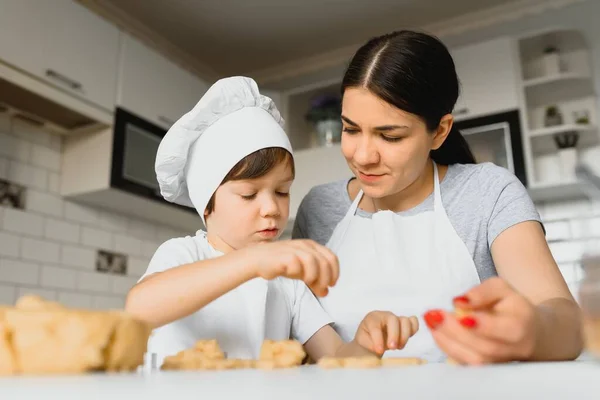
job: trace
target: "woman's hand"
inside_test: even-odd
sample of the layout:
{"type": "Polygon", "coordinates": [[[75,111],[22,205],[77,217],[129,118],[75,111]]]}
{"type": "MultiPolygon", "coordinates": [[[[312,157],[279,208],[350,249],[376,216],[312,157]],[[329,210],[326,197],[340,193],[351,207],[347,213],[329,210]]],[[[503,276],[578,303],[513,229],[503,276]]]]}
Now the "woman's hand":
{"type": "Polygon", "coordinates": [[[309,288],[318,296],[327,296],[328,288],[335,285],[339,276],[339,265],[337,256],[329,249],[311,240],[287,240],[270,243],[262,243],[247,247],[239,251],[239,255],[252,267],[255,275],[269,280],[280,276],[304,281],[309,288]]]}
{"type": "Polygon", "coordinates": [[[419,326],[417,317],[413,316],[409,317],[400,317],[390,312],[382,311],[372,311],[362,321],[357,330],[354,340],[359,345],[368,350],[381,356],[387,350],[394,350],[404,348],[409,339],[418,331],[419,326]]]}
{"type": "Polygon", "coordinates": [[[450,358],[459,363],[473,365],[531,359],[535,350],[537,332],[539,323],[536,307],[501,279],[496,277],[485,281],[465,294],[454,299],[454,306],[462,311],[459,315],[438,310],[431,310],[425,314],[424,319],[431,330],[436,343],[450,358]]]}

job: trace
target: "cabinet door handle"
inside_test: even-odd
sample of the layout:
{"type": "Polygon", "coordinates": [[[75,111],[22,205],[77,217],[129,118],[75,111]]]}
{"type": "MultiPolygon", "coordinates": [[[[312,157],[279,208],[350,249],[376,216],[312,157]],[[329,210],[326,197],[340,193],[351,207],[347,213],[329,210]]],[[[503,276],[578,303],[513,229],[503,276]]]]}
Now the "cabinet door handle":
{"type": "Polygon", "coordinates": [[[170,126],[174,125],[174,121],[166,117],[159,115],[158,118],[158,120],[170,126]]]}
{"type": "Polygon", "coordinates": [[[453,114],[458,115],[463,115],[468,113],[469,112],[468,108],[462,108],[454,111],[453,114]]]}
{"type": "Polygon", "coordinates": [[[67,86],[73,90],[82,91],[84,86],[80,83],[58,72],[51,69],[46,69],[46,76],[67,86]]]}

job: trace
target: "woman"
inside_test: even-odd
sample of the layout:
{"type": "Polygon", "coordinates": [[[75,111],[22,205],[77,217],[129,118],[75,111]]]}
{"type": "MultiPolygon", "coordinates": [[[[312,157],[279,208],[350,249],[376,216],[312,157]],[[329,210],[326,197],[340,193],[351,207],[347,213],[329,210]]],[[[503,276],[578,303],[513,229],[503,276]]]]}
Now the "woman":
{"type": "Polygon", "coordinates": [[[414,336],[400,354],[423,357],[433,361],[444,359],[445,355],[460,363],[477,364],[518,360],[563,360],[576,358],[581,353],[580,313],[548,248],[540,218],[524,187],[512,173],[490,163],[476,164],[465,140],[453,126],[452,111],[459,93],[459,85],[453,61],[445,46],[437,39],[423,33],[400,31],[372,39],[357,51],[347,70],[342,83],[343,102],[342,111],[343,130],[341,149],[355,178],[314,187],[299,207],[293,237],[313,239],[331,248],[339,257],[340,277],[337,284],[321,302],[336,324],[336,328],[344,339],[351,339],[366,310],[387,309],[399,315],[422,315],[430,330],[423,329],[414,336]],[[469,313],[460,317],[448,310],[457,307],[469,313]]]}

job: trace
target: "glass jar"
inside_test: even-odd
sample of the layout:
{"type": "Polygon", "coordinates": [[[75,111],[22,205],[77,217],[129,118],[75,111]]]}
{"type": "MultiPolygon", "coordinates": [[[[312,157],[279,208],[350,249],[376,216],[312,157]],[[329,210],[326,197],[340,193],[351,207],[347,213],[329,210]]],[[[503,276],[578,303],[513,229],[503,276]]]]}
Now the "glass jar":
{"type": "Polygon", "coordinates": [[[600,361],[600,253],[593,255],[587,255],[583,257],[582,264],[585,276],[581,283],[579,293],[580,301],[583,317],[583,329],[585,349],[588,353],[600,361]]]}

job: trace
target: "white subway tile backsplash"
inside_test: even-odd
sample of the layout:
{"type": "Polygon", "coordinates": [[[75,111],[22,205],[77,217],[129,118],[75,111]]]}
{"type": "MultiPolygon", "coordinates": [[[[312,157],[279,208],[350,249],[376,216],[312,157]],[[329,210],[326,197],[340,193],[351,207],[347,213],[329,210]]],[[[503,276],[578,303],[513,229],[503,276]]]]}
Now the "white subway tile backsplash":
{"type": "Polygon", "coordinates": [[[575,263],[564,263],[559,265],[559,269],[563,276],[567,284],[577,282],[583,277],[579,275],[580,271],[579,266],[575,263]]]}
{"type": "Polygon", "coordinates": [[[16,301],[16,294],[17,292],[16,287],[7,285],[0,285],[0,305],[14,305],[15,299],[16,301]]]}
{"type": "Polygon", "coordinates": [[[181,232],[171,226],[160,225],[78,203],[60,196],[61,184],[61,163],[62,137],[40,129],[21,120],[13,120],[0,113],[0,178],[26,186],[26,211],[0,207],[0,303],[13,304],[17,297],[27,293],[37,294],[71,307],[84,308],[123,308],[126,294],[147,269],[149,261],[160,244],[169,239],[184,236],[181,232]],[[98,250],[108,250],[128,255],[128,276],[122,276],[96,272],[96,254],[98,250]]]}
{"type": "Polygon", "coordinates": [[[60,197],[50,194],[40,192],[33,190],[28,190],[26,197],[26,209],[47,215],[59,217],[63,217],[64,201],[60,197]]]}
{"type": "Polygon", "coordinates": [[[9,160],[6,158],[0,157],[0,179],[5,180],[9,179],[8,178],[9,160]]]}
{"type": "Polygon", "coordinates": [[[30,295],[35,296],[39,296],[46,300],[56,301],[57,295],[56,291],[52,290],[39,288],[35,287],[19,287],[17,291],[17,299],[24,296],[30,295]]]}
{"type": "Polygon", "coordinates": [[[143,241],[142,244],[142,255],[149,258],[153,257],[154,254],[160,245],[161,244],[157,242],[143,241]]]}
{"type": "Polygon", "coordinates": [[[50,193],[59,194],[60,192],[60,186],[61,182],[59,173],[49,172],[48,175],[48,190],[50,193]]]}
{"type": "Polygon", "coordinates": [[[32,146],[31,157],[31,164],[38,167],[46,169],[51,171],[56,172],[60,171],[61,161],[61,155],[59,151],[51,149],[51,148],[35,144],[32,146]]]}
{"type": "Polygon", "coordinates": [[[81,291],[88,291],[93,292],[110,293],[112,290],[111,284],[112,284],[111,276],[107,274],[92,272],[79,272],[78,275],[77,288],[81,291]]]}
{"type": "Polygon", "coordinates": [[[88,248],[79,247],[77,246],[63,245],[61,253],[61,263],[62,265],[80,268],[86,270],[93,271],[95,268],[96,251],[88,248]]]}
{"type": "Polygon", "coordinates": [[[112,234],[105,231],[87,227],[82,227],[82,244],[100,249],[111,250],[113,246],[113,239],[112,234]]]}
{"type": "Polygon", "coordinates": [[[0,281],[4,282],[20,284],[27,284],[36,285],[39,281],[39,272],[40,270],[39,265],[33,263],[20,261],[9,259],[0,259],[0,281]]]}
{"type": "Polygon", "coordinates": [[[114,276],[113,278],[112,291],[113,293],[122,295],[126,295],[133,286],[137,283],[137,279],[129,277],[121,276],[114,276]]]}
{"type": "Polygon", "coordinates": [[[29,162],[30,158],[31,150],[31,144],[13,136],[4,133],[0,133],[0,155],[5,156],[5,157],[23,162],[29,162]]]}
{"type": "Polygon", "coordinates": [[[127,231],[128,224],[130,219],[121,214],[112,214],[106,211],[101,211],[99,216],[101,228],[113,232],[120,232],[122,233],[127,231]]]}
{"type": "Polygon", "coordinates": [[[155,239],[157,234],[157,230],[155,226],[147,222],[136,219],[132,219],[129,224],[128,229],[128,234],[135,237],[153,240],[155,239]]]}
{"type": "Polygon", "coordinates": [[[20,248],[21,238],[18,236],[4,231],[0,231],[0,256],[6,256],[11,257],[18,258],[20,252],[20,248]]]}
{"type": "Polygon", "coordinates": [[[114,238],[114,248],[116,252],[128,255],[135,256],[142,256],[142,241],[138,239],[128,236],[120,234],[116,234],[114,238]]]}
{"type": "Polygon", "coordinates": [[[544,224],[546,231],[546,237],[547,241],[552,241],[567,240],[571,238],[571,227],[568,221],[557,221],[555,222],[551,222],[544,224]]]}
{"type": "Polygon", "coordinates": [[[50,146],[51,140],[52,135],[48,132],[38,127],[24,121],[17,119],[13,119],[12,124],[12,133],[16,136],[25,140],[32,143],[40,144],[46,146],[50,146]]]}
{"type": "Polygon", "coordinates": [[[43,287],[47,287],[69,289],[75,289],[77,286],[77,271],[70,269],[45,265],[41,269],[41,284],[43,287]]]}
{"type": "Polygon", "coordinates": [[[25,211],[9,208],[4,208],[3,225],[3,229],[7,231],[33,236],[42,236],[44,224],[44,220],[41,216],[25,211]]]}
{"type": "Polygon", "coordinates": [[[81,234],[80,233],[80,226],[77,224],[58,219],[48,218],[47,217],[44,229],[44,235],[46,238],[69,243],[79,243],[81,234]]]}
{"type": "Polygon", "coordinates": [[[163,243],[170,239],[187,236],[186,235],[182,233],[172,229],[163,227],[159,229],[157,234],[157,238],[160,243],[163,243]]]}
{"type": "Polygon", "coordinates": [[[551,221],[571,218],[580,217],[586,217],[590,215],[591,211],[591,202],[585,198],[580,200],[575,200],[560,202],[545,203],[539,206],[539,210],[542,220],[547,221],[551,221]]]}
{"type": "Polygon", "coordinates": [[[21,245],[21,258],[29,260],[50,263],[58,263],[60,259],[60,245],[56,243],[45,240],[27,238],[23,238],[21,245]]]}
{"type": "Polygon", "coordinates": [[[585,248],[584,242],[556,242],[549,244],[550,249],[555,260],[558,264],[569,263],[575,262],[580,260],[585,248]]]}
{"type": "Polygon", "coordinates": [[[138,279],[145,273],[147,269],[149,264],[149,260],[140,258],[132,257],[128,257],[128,275],[129,275],[138,279]]]}
{"type": "Polygon", "coordinates": [[[94,296],[93,303],[93,307],[97,309],[123,309],[125,304],[125,300],[124,296],[120,297],[114,296],[94,296]]]}
{"type": "Polygon", "coordinates": [[[92,308],[93,304],[93,298],[91,295],[79,293],[69,292],[58,292],[58,301],[62,304],[68,307],[87,309],[92,308]]]}
{"type": "Polygon", "coordinates": [[[86,224],[98,224],[99,220],[99,211],[88,206],[82,205],[68,201],[65,201],[65,215],[66,219],[86,224]]]}
{"type": "Polygon", "coordinates": [[[48,174],[46,170],[35,167],[15,161],[11,161],[9,165],[8,176],[8,180],[22,185],[28,187],[46,190],[48,183],[48,174]]]}

